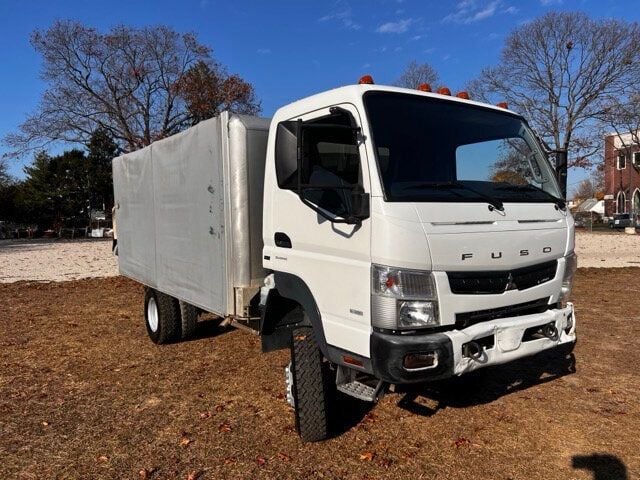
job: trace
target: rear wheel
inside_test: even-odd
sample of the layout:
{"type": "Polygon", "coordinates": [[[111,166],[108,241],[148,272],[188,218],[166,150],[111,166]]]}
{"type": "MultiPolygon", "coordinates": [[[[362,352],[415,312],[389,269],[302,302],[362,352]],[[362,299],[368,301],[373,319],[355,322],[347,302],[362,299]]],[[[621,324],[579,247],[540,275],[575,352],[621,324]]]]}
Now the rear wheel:
{"type": "Polygon", "coordinates": [[[195,332],[198,316],[198,311],[197,307],[183,301],[180,301],[179,304],[181,320],[181,338],[186,339],[191,338],[195,332]]]}
{"type": "Polygon", "coordinates": [[[148,335],[155,344],[163,344],[173,342],[180,338],[181,325],[179,303],[175,298],[150,288],[145,288],[145,321],[148,335]]]}
{"type": "Polygon", "coordinates": [[[326,439],[330,433],[330,420],[333,414],[336,393],[335,380],[335,372],[331,370],[329,362],[325,360],[316,342],[313,329],[308,327],[294,329],[291,350],[291,373],[293,381],[292,390],[295,413],[296,428],[303,441],[312,442],[326,439]]]}

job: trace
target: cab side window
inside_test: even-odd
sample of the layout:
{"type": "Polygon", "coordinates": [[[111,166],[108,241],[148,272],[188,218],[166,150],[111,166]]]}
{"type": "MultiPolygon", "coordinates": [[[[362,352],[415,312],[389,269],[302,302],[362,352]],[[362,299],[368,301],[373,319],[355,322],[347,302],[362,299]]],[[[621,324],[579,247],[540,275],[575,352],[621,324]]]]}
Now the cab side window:
{"type": "MultiPolygon", "coordinates": [[[[312,120],[303,124],[315,126],[314,128],[304,129],[303,154],[305,169],[302,173],[302,183],[311,186],[345,186],[361,184],[361,175],[360,160],[357,142],[354,132],[347,128],[333,130],[332,126],[350,127],[350,120],[346,114],[336,114],[312,120]]],[[[286,121],[279,124],[277,128],[275,161],[278,184],[280,188],[296,190],[298,181],[297,160],[297,121],[286,121]]]]}
{"type": "Polygon", "coordinates": [[[279,188],[297,190],[299,180],[304,199],[337,216],[344,216],[351,211],[351,196],[353,188],[362,184],[362,174],[356,132],[351,126],[351,118],[344,111],[339,113],[305,122],[302,127],[302,160],[303,170],[298,173],[297,154],[298,139],[297,135],[298,127],[295,121],[283,122],[278,125],[276,141],[276,171],[279,188]]]}

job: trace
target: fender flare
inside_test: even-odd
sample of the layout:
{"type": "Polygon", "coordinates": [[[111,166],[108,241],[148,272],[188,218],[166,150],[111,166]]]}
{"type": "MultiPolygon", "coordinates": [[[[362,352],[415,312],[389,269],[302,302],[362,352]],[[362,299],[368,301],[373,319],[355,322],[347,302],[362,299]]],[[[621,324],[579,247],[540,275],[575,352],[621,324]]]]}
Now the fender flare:
{"type": "MultiPolygon", "coordinates": [[[[329,349],[327,344],[320,313],[314,297],[306,283],[299,277],[293,274],[275,271],[274,273],[275,287],[275,292],[270,292],[262,315],[261,324],[261,331],[271,328],[275,326],[269,315],[273,308],[273,303],[278,301],[278,296],[291,300],[300,305],[306,314],[306,320],[304,317],[294,326],[309,326],[313,328],[318,345],[325,357],[330,359],[329,349]]],[[[265,343],[263,338],[263,351],[265,348],[265,343]]]]}

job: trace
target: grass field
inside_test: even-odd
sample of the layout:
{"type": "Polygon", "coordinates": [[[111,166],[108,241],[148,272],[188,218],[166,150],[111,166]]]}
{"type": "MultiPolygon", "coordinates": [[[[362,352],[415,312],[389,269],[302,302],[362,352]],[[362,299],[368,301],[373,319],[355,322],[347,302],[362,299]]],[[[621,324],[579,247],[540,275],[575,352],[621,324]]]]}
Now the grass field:
{"type": "Polygon", "coordinates": [[[632,479],[640,477],[639,412],[640,269],[579,269],[575,289],[579,339],[574,358],[545,355],[433,385],[389,393],[372,409],[354,400],[341,400],[340,429],[331,440],[316,444],[302,444],[293,429],[293,413],[284,399],[283,369],[288,360],[288,351],[261,355],[258,338],[239,331],[222,331],[213,323],[202,323],[197,340],[158,348],[148,340],[142,317],[142,288],[121,277],[52,283],[0,283],[0,479],[84,478],[183,479],[257,478],[352,479],[403,478],[412,479],[632,479]]]}

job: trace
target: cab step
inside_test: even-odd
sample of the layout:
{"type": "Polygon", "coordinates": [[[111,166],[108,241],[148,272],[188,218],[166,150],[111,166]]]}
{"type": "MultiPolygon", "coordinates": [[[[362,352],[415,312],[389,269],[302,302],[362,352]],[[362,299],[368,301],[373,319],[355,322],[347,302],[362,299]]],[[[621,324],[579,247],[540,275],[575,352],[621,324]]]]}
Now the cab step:
{"type": "Polygon", "coordinates": [[[354,370],[344,366],[337,365],[336,386],[337,390],[345,394],[361,400],[375,403],[384,395],[386,388],[386,384],[382,381],[363,373],[354,370]]]}

